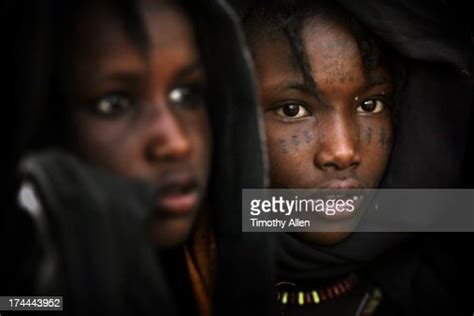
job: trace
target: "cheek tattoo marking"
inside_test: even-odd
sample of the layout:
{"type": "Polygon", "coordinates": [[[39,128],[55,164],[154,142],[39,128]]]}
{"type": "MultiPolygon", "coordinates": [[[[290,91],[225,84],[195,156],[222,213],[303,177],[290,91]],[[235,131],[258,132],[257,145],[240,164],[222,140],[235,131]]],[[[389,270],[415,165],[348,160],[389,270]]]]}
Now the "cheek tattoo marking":
{"type": "Polygon", "coordinates": [[[360,137],[361,139],[360,134],[361,128],[359,124],[357,124],[356,127],[356,138],[358,145],[360,142],[360,137]]]}
{"type": "MultiPolygon", "coordinates": [[[[312,132],[309,130],[302,131],[304,132],[297,131],[287,139],[279,139],[278,142],[278,146],[280,153],[285,154],[289,154],[292,150],[293,146],[295,151],[299,151],[300,146],[305,144],[309,144],[313,143],[314,139],[312,132]],[[303,143],[300,137],[304,137],[304,141],[303,143]]],[[[322,136],[324,139],[324,135],[320,135],[320,139],[322,136]]]]}
{"type": "Polygon", "coordinates": [[[291,136],[291,139],[292,143],[294,146],[296,150],[297,151],[298,151],[298,147],[300,144],[299,135],[297,134],[295,134],[291,136]]]}
{"type": "Polygon", "coordinates": [[[372,128],[371,127],[367,127],[366,132],[366,143],[367,145],[371,143],[372,132],[372,128]]]}
{"type": "Polygon", "coordinates": [[[385,130],[382,128],[380,128],[379,131],[379,139],[378,139],[381,146],[384,147],[385,147],[386,141],[385,130]]]}
{"type": "Polygon", "coordinates": [[[313,142],[313,136],[310,130],[306,130],[302,133],[304,133],[305,140],[307,144],[309,144],[313,142]]]}
{"type": "Polygon", "coordinates": [[[288,154],[289,152],[289,148],[287,140],[280,140],[278,141],[279,143],[279,148],[281,153],[284,154],[288,154]]]}

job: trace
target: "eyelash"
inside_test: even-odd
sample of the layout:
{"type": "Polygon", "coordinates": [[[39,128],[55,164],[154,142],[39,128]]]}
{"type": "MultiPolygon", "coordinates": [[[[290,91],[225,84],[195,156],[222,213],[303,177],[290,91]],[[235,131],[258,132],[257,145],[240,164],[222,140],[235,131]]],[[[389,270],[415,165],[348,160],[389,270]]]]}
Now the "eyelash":
{"type": "MultiPolygon", "coordinates": [[[[290,122],[296,121],[304,118],[313,115],[308,106],[301,102],[296,102],[287,102],[283,104],[279,104],[273,107],[271,111],[278,116],[281,120],[285,121],[290,122]],[[298,105],[298,112],[293,116],[289,116],[288,113],[284,113],[286,107],[298,105]],[[300,113],[302,109],[306,112],[300,115],[300,113]]],[[[384,95],[380,95],[367,98],[358,104],[356,108],[356,112],[367,115],[373,114],[377,114],[385,110],[390,108],[391,105],[390,100],[391,100],[390,96],[384,95]],[[370,102],[371,101],[375,102],[375,107],[373,111],[366,111],[362,108],[366,102],[370,102]]]]}
{"type": "Polygon", "coordinates": [[[112,92],[100,97],[90,105],[89,109],[93,114],[105,119],[115,119],[130,111],[134,110],[134,105],[135,103],[133,99],[129,94],[122,92],[112,92]]]}
{"type": "Polygon", "coordinates": [[[357,105],[356,110],[356,112],[369,115],[370,114],[377,114],[389,108],[390,106],[389,98],[386,97],[388,96],[383,95],[381,96],[376,96],[370,97],[365,99],[357,105]],[[362,108],[365,104],[367,102],[371,102],[369,101],[373,101],[375,102],[375,106],[374,110],[370,111],[363,110],[362,108]]]}
{"type": "MultiPolygon", "coordinates": [[[[127,93],[118,91],[105,94],[91,102],[88,110],[98,117],[105,119],[116,119],[135,109],[136,105],[135,97],[133,97],[127,93]]],[[[194,83],[178,86],[173,88],[169,91],[168,96],[169,102],[171,106],[177,106],[189,109],[195,109],[205,105],[205,93],[203,84],[199,83],[194,83]]]]}
{"type": "Polygon", "coordinates": [[[277,105],[271,109],[274,114],[275,114],[281,119],[285,121],[289,121],[290,122],[299,120],[312,115],[312,112],[310,111],[308,106],[299,102],[288,102],[286,103],[277,105]],[[297,107],[298,112],[293,116],[289,116],[288,113],[284,113],[285,109],[287,109],[292,106],[297,106],[298,108],[297,107]],[[300,115],[300,113],[303,109],[304,113],[300,115]]]}
{"type": "Polygon", "coordinates": [[[192,83],[179,86],[175,87],[168,92],[168,97],[170,104],[175,105],[183,106],[184,108],[193,109],[199,108],[206,105],[205,98],[205,87],[202,83],[198,82],[196,83],[192,83]],[[179,90],[187,90],[187,95],[181,96],[185,99],[179,100],[172,100],[180,97],[179,94],[179,90]]]}

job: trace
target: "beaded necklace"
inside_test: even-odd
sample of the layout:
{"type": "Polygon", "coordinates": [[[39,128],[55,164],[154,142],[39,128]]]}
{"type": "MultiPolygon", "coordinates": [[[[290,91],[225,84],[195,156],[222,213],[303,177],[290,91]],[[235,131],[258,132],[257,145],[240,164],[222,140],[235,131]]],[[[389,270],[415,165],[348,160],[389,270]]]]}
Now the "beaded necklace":
{"type": "MultiPolygon", "coordinates": [[[[297,289],[295,284],[290,282],[281,282],[276,285],[277,291],[277,300],[282,306],[282,307],[291,305],[296,306],[308,306],[320,304],[324,302],[328,302],[351,292],[359,282],[358,278],[355,274],[351,274],[327,286],[310,289],[297,289]]],[[[371,290],[366,291],[357,307],[355,314],[357,316],[370,316],[374,313],[380,303],[382,296],[381,292],[378,288],[374,288],[371,290]]],[[[285,315],[284,310],[281,310],[281,315],[285,315]]]]}
{"type": "Polygon", "coordinates": [[[294,288],[294,284],[289,282],[281,282],[277,284],[277,300],[282,304],[296,304],[300,305],[311,304],[319,304],[325,301],[331,300],[351,291],[359,280],[355,274],[350,274],[344,278],[335,282],[330,285],[325,287],[306,290],[289,289],[285,290],[281,289],[283,286],[292,285],[294,288]]]}

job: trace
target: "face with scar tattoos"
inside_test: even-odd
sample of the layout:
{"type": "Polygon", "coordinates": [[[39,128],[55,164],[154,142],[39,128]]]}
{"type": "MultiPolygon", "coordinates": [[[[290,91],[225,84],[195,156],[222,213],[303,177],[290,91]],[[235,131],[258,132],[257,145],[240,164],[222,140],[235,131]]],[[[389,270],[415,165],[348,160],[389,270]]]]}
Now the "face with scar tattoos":
{"type": "MultiPolygon", "coordinates": [[[[307,76],[295,60],[296,56],[287,36],[265,36],[263,32],[254,33],[253,48],[263,109],[270,165],[271,187],[280,188],[356,189],[377,187],[386,167],[391,152],[392,134],[391,106],[393,85],[390,73],[381,58],[369,69],[365,68],[361,47],[348,24],[322,15],[314,15],[305,19],[300,30],[300,36],[303,47],[307,76]]],[[[344,239],[349,233],[314,232],[301,234],[303,238],[322,244],[334,244],[344,239]]]]}

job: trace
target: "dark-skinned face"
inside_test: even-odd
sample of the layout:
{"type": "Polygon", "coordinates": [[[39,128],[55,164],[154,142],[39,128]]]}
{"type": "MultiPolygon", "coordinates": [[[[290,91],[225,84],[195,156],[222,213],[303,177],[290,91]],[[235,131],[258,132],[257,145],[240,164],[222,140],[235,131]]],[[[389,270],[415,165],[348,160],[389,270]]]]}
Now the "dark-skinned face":
{"type": "MultiPolygon", "coordinates": [[[[368,73],[365,73],[360,51],[356,41],[349,28],[342,24],[317,17],[313,17],[305,21],[301,34],[316,89],[305,83],[300,69],[296,64],[287,38],[283,36],[275,37],[259,35],[255,49],[255,59],[263,109],[270,166],[271,183],[273,188],[340,189],[373,188],[377,187],[385,169],[391,152],[392,136],[391,104],[393,87],[390,74],[385,66],[380,63],[368,73]]],[[[333,244],[345,238],[350,233],[326,232],[300,233],[303,238],[322,244],[333,244]]]]}
{"type": "Polygon", "coordinates": [[[81,157],[94,164],[128,177],[148,181],[161,189],[156,202],[156,220],[153,225],[153,239],[156,245],[162,247],[173,246],[185,240],[191,229],[197,211],[205,194],[211,153],[211,133],[203,91],[206,79],[199,57],[191,24],[181,9],[171,4],[148,1],[142,5],[141,12],[149,39],[149,48],[145,55],[139,49],[137,43],[130,38],[124,30],[123,24],[114,14],[112,9],[103,4],[94,4],[81,19],[74,35],[74,45],[72,50],[68,84],[71,108],[72,130],[71,144],[81,157]]]}

